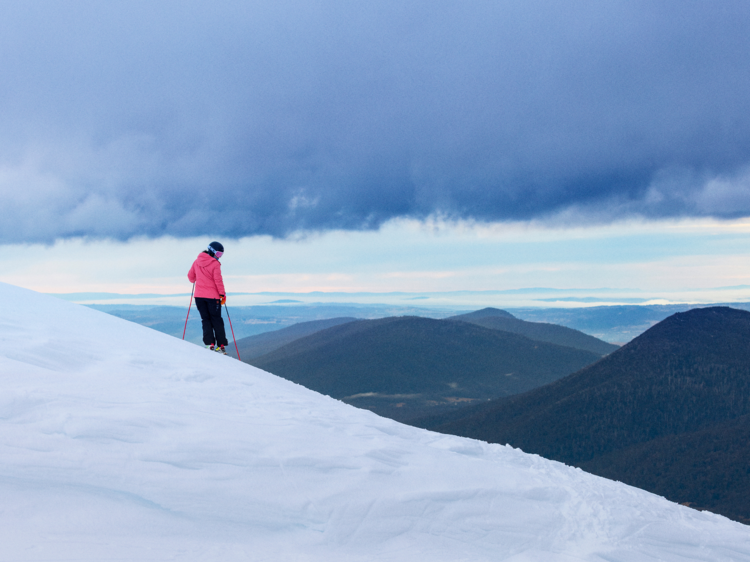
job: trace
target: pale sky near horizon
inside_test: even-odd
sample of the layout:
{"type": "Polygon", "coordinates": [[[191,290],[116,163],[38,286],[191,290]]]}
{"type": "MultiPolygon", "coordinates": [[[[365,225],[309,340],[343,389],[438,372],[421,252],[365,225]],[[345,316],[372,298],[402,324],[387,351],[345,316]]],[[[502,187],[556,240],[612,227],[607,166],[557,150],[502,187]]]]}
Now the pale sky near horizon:
{"type": "Polygon", "coordinates": [[[27,0],[0,3],[0,196],[0,281],[49,292],[184,292],[183,270],[208,241],[218,238],[228,246],[223,268],[234,291],[443,291],[555,287],[560,289],[610,287],[685,300],[685,290],[750,284],[747,244],[750,184],[750,3],[740,0],[713,3],[678,0],[504,0],[322,1],[166,0],[27,0]]]}
{"type": "MultiPolygon", "coordinates": [[[[239,240],[221,239],[227,250],[221,265],[229,294],[243,292],[425,292],[506,290],[533,287],[568,289],[617,289],[614,294],[673,302],[750,300],[750,263],[746,250],[750,221],[691,221],[634,223],[575,229],[568,227],[560,229],[524,224],[486,225],[432,223],[428,225],[414,221],[394,221],[377,232],[333,231],[296,240],[276,240],[269,237],[250,237],[239,240]],[[730,293],[711,291],[716,288],[749,285],[730,293]]],[[[208,238],[164,238],[116,242],[65,241],[51,246],[0,246],[0,281],[44,292],[186,293],[191,289],[185,273],[208,238]]]]}

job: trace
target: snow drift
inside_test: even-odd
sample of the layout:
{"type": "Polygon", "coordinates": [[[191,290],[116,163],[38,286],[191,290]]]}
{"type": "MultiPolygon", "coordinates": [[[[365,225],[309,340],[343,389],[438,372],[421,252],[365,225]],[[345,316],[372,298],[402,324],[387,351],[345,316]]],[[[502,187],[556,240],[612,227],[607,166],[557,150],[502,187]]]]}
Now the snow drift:
{"type": "Polygon", "coordinates": [[[575,560],[606,561],[750,560],[749,528],[716,515],[694,511],[645,492],[510,448],[416,429],[346,405],[232,359],[109,315],[0,283],[0,533],[0,560],[9,561],[129,560],[197,560],[392,561],[575,560]]]}

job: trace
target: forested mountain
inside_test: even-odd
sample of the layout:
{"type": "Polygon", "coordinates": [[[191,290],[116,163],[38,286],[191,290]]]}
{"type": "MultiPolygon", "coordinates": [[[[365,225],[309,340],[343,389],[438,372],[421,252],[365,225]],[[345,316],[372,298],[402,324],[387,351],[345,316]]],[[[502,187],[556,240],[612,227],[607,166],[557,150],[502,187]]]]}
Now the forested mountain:
{"type": "Polygon", "coordinates": [[[493,308],[485,308],[485,309],[467,314],[450,317],[449,320],[464,321],[485,327],[519,334],[535,340],[586,350],[599,355],[608,355],[620,347],[606,342],[574,329],[554,324],[538,322],[528,322],[517,318],[505,311],[493,308]]]}
{"type": "Polygon", "coordinates": [[[606,477],[645,487],[674,501],[690,503],[741,520],[750,520],[750,442],[747,424],[750,413],[750,313],[726,307],[711,307],[675,314],[600,361],[558,381],[532,391],[469,410],[454,413],[452,419],[438,417],[416,423],[420,426],[497,443],[507,443],[524,450],[580,467],[606,477]]]}
{"type": "Polygon", "coordinates": [[[320,392],[395,419],[403,420],[433,412],[454,409],[458,406],[523,392],[558,379],[599,359],[598,355],[585,351],[531,340],[520,335],[460,322],[413,317],[395,317],[376,320],[362,320],[339,325],[296,340],[270,353],[246,362],[320,392]]]}

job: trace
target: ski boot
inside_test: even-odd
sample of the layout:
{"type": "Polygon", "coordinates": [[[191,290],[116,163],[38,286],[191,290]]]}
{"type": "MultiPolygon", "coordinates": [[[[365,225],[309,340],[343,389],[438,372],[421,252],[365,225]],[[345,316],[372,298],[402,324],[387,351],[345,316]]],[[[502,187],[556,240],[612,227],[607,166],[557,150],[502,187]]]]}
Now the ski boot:
{"type": "Polygon", "coordinates": [[[215,351],[224,355],[227,355],[224,344],[219,346],[217,345],[215,349],[215,351]]]}

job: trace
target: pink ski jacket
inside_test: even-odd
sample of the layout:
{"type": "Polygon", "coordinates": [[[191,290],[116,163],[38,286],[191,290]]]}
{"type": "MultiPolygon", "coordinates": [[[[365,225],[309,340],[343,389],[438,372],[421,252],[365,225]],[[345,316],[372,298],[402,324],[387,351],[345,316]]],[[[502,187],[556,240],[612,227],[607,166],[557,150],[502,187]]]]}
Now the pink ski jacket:
{"type": "Polygon", "coordinates": [[[219,299],[221,295],[226,295],[221,272],[221,265],[219,261],[203,251],[194,262],[187,275],[190,282],[195,284],[195,289],[194,296],[201,298],[219,299]]]}

